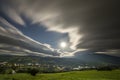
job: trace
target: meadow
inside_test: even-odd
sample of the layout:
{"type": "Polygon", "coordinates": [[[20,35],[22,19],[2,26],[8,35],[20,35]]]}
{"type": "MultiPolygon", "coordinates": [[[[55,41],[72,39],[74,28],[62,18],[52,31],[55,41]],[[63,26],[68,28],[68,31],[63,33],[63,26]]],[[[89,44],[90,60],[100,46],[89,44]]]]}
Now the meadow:
{"type": "Polygon", "coordinates": [[[48,74],[41,73],[43,74],[38,74],[35,76],[31,76],[30,74],[24,73],[9,74],[0,74],[0,80],[120,80],[120,70],[106,71],[101,71],[92,70],[88,71],[73,71],[69,72],[55,73],[46,73],[48,74]]]}

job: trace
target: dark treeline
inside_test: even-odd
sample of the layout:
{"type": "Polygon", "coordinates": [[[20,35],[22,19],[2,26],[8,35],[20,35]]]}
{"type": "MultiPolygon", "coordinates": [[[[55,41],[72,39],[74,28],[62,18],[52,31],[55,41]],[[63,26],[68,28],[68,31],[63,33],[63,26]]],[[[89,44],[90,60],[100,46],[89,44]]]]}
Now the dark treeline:
{"type": "Polygon", "coordinates": [[[120,66],[114,65],[103,65],[105,66],[101,65],[103,66],[99,66],[92,68],[94,67],[87,67],[89,66],[85,67],[87,66],[77,69],[75,69],[71,67],[67,66],[60,66],[56,65],[58,66],[54,65],[50,66],[52,65],[39,65],[41,66],[37,65],[20,65],[9,63],[3,63],[5,64],[0,64],[0,74],[7,74],[22,73],[28,73],[34,76],[38,73],[57,73],[64,72],[68,71],[66,72],[71,71],[79,71],[90,70],[105,71],[111,71],[116,69],[120,69],[120,66]]]}

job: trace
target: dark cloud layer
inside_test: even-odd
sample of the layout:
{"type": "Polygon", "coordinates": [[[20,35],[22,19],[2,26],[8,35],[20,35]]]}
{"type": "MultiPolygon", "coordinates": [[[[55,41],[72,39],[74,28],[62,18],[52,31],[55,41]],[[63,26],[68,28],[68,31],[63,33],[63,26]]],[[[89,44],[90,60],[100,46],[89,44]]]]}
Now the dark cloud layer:
{"type": "Polygon", "coordinates": [[[5,18],[0,17],[0,53],[3,53],[1,54],[5,53],[10,54],[8,53],[14,54],[16,53],[18,55],[32,55],[47,56],[58,56],[61,54],[55,50],[54,49],[50,47],[51,46],[47,44],[43,44],[36,41],[28,37],[23,34],[16,28],[4,19],[5,18]]]}
{"type": "Polygon", "coordinates": [[[86,49],[91,52],[97,53],[101,53],[110,54],[107,52],[113,52],[112,56],[113,55],[116,54],[119,56],[120,54],[118,54],[120,51],[120,35],[119,37],[120,31],[120,23],[119,21],[120,17],[119,6],[120,8],[119,1],[119,0],[74,0],[21,0],[17,1],[11,0],[9,1],[5,0],[1,0],[0,6],[1,8],[1,12],[8,15],[12,20],[21,25],[25,25],[24,21],[22,20],[21,15],[23,15],[30,19],[33,22],[30,24],[41,23],[49,30],[47,31],[54,31],[64,33],[68,33],[68,34],[70,38],[71,48],[74,49],[76,48],[76,50],[81,49],[86,49]]]}

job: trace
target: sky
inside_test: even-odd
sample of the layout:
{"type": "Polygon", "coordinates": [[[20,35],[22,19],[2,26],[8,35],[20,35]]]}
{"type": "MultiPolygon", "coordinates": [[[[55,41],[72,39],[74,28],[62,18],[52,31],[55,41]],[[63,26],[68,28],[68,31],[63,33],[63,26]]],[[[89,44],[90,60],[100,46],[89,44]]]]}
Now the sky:
{"type": "Polygon", "coordinates": [[[0,54],[19,55],[28,55],[47,56],[56,57],[73,56],[77,56],[77,54],[86,53],[100,54],[104,54],[116,56],[120,56],[120,20],[119,22],[120,17],[119,6],[120,8],[119,1],[117,0],[0,0],[0,54]],[[60,45],[61,42],[65,42],[67,46],[63,49],[60,45]]]}

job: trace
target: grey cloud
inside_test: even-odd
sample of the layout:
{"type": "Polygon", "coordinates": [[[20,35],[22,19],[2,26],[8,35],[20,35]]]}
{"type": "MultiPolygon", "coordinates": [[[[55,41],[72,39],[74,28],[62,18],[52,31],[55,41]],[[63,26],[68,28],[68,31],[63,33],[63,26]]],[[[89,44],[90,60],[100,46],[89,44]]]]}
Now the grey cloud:
{"type": "MultiPolygon", "coordinates": [[[[31,53],[35,55],[39,55],[50,56],[58,56],[61,54],[59,53],[54,51],[53,47],[52,49],[48,44],[43,44],[36,41],[28,37],[23,34],[17,29],[5,20],[6,19],[0,18],[0,49],[3,50],[11,51],[16,52],[18,51],[19,52],[31,53]]],[[[28,55],[30,55],[29,53],[28,55]]]]}
{"type": "MultiPolygon", "coordinates": [[[[14,7],[9,5],[10,3],[12,6],[13,2],[12,4],[13,0],[8,0],[10,1],[6,0],[1,0],[0,3],[1,1],[0,6],[0,13],[6,14],[10,19],[17,23],[21,25],[25,25],[25,24],[20,15],[19,12],[18,13],[15,9],[15,5],[14,7]],[[4,12],[3,13],[3,11],[4,11],[4,12]]],[[[16,4],[16,6],[17,6],[17,5],[16,4]]]]}
{"type": "Polygon", "coordinates": [[[120,31],[120,27],[119,18],[120,20],[119,11],[119,1],[117,0],[108,0],[110,1],[104,0],[91,0],[93,1],[85,0],[42,0],[35,0],[37,1],[29,0],[21,0],[17,1],[11,0],[11,2],[9,3],[5,0],[3,2],[4,4],[7,3],[7,5],[12,6],[17,13],[22,14],[26,16],[31,19],[33,24],[36,23],[41,23],[47,27],[48,29],[48,31],[55,31],[64,33],[68,33],[70,38],[70,42],[73,49],[74,46],[76,49],[88,49],[89,51],[96,52],[116,49],[120,49],[120,36],[119,38],[120,31]]]}
{"type": "Polygon", "coordinates": [[[114,50],[111,49],[109,50],[99,52],[95,52],[95,53],[100,54],[108,54],[113,56],[117,56],[120,57],[119,52],[120,54],[120,49],[112,49],[114,50]]]}

